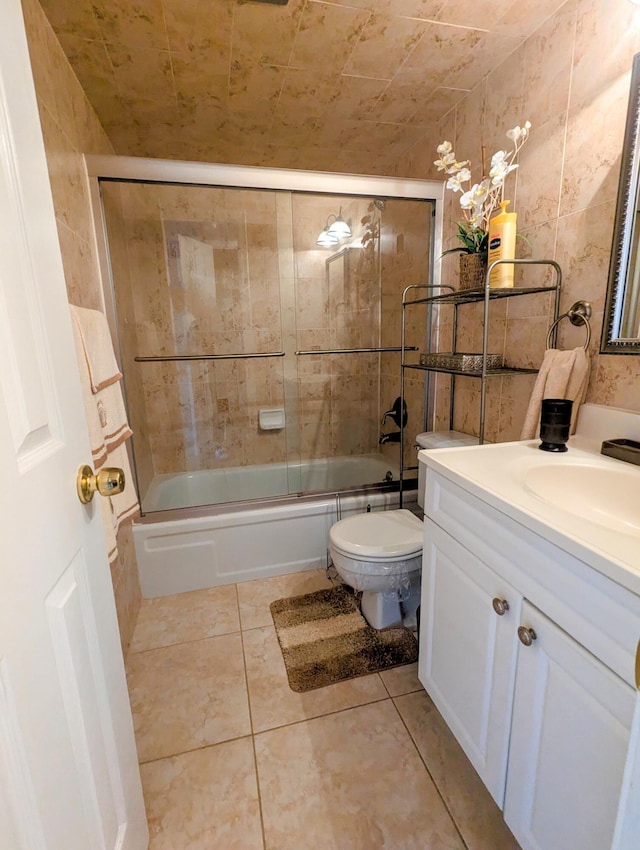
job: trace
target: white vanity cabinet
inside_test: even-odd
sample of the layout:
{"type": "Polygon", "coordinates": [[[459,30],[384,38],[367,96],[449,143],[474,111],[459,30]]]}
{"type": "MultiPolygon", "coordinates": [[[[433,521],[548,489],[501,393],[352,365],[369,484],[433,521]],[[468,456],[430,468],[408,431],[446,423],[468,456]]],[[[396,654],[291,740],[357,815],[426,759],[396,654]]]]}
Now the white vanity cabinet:
{"type": "Polygon", "coordinates": [[[425,540],[423,560],[419,678],[499,806],[523,850],[615,850],[640,847],[640,833],[632,845],[614,839],[616,826],[634,819],[619,802],[632,797],[624,789],[625,768],[631,774],[628,753],[637,694],[634,684],[635,651],[640,633],[640,598],[429,467],[425,500],[425,540]]]}
{"type": "Polygon", "coordinates": [[[514,703],[511,724],[507,787],[504,811],[505,820],[524,849],[569,848],[594,849],[611,847],[633,716],[635,691],[537,609],[525,602],[521,614],[523,627],[536,635],[531,645],[519,647],[514,703]]]}
{"type": "Polygon", "coordinates": [[[425,546],[423,552],[420,658],[420,678],[500,808],[503,804],[509,741],[509,731],[517,652],[513,636],[519,622],[522,597],[512,586],[431,521],[425,518],[425,546]]]}

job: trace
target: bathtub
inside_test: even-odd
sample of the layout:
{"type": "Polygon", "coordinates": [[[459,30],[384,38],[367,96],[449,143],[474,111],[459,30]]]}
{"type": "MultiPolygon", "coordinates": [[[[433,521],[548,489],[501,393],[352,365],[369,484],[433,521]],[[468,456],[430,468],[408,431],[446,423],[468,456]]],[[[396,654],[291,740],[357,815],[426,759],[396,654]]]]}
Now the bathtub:
{"type": "Polygon", "coordinates": [[[278,463],[171,474],[156,475],[142,500],[143,513],[206,505],[222,504],[237,501],[322,491],[337,491],[398,479],[398,468],[381,454],[372,453],[358,456],[342,456],[291,463],[278,463]]]}
{"type": "MultiPolygon", "coordinates": [[[[275,499],[259,504],[200,507],[173,519],[170,511],[146,516],[134,523],[133,532],[143,596],[153,597],[324,567],[327,563],[328,533],[332,524],[339,518],[368,510],[388,510],[398,506],[399,494],[390,490],[361,491],[275,499]]],[[[257,467],[260,474],[252,484],[241,475],[233,479],[233,472],[252,473],[254,468],[217,470],[209,474],[218,480],[206,482],[207,473],[185,474],[192,481],[178,480],[181,476],[162,476],[155,490],[150,488],[149,495],[165,506],[179,494],[190,494],[194,505],[200,504],[198,496],[229,478],[236,487],[244,484],[246,495],[239,498],[257,498],[264,468],[257,467]],[[160,494],[164,494],[166,501],[160,502],[160,494]]],[[[324,484],[328,480],[339,483],[347,473],[337,468],[344,460],[378,464],[360,467],[360,472],[376,470],[381,482],[389,469],[396,475],[397,470],[379,455],[356,458],[336,458],[303,464],[298,472],[301,481],[324,484]]],[[[415,504],[417,490],[404,492],[404,506],[410,508],[415,504]]],[[[275,465],[268,465],[270,479],[275,465]]],[[[145,511],[149,503],[145,497],[145,511]]]]}

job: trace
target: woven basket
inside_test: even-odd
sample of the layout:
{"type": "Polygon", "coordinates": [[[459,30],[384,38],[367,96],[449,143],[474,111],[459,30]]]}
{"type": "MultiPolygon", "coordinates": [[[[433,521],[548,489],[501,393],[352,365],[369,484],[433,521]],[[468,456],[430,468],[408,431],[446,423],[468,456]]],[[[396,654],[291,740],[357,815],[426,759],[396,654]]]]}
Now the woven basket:
{"type": "Polygon", "coordinates": [[[477,253],[462,253],[460,256],[460,289],[464,290],[473,289],[484,288],[487,269],[487,260],[486,255],[477,253]]]}

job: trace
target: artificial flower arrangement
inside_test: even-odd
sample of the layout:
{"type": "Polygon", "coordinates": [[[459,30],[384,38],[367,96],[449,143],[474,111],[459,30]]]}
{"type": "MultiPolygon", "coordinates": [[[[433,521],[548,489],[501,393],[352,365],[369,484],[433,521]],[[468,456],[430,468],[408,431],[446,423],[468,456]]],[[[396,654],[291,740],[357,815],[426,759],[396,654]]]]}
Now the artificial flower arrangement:
{"type": "Polygon", "coordinates": [[[465,191],[464,184],[470,183],[472,178],[469,160],[458,162],[451,143],[446,140],[436,148],[440,158],[434,162],[438,169],[450,175],[445,187],[455,192],[461,192],[460,205],[463,211],[464,220],[458,223],[458,237],[463,245],[445,251],[443,255],[454,252],[487,254],[489,223],[500,201],[504,200],[504,183],[507,175],[519,167],[515,161],[520,150],[528,138],[531,127],[530,121],[525,121],[523,126],[517,126],[507,131],[506,135],[513,143],[513,149],[509,151],[500,150],[493,155],[488,175],[465,191]]]}

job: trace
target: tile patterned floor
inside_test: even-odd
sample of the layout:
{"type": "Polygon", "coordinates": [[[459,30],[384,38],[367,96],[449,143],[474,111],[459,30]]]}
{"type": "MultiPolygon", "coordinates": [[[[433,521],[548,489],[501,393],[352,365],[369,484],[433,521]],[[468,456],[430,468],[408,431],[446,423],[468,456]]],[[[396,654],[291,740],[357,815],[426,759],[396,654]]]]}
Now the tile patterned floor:
{"type": "Polygon", "coordinates": [[[490,797],[417,679],[416,665],[409,665],[303,694],[291,692],[268,607],[273,600],[330,586],[323,571],[318,570],[144,601],[128,660],[128,677],[151,840],[150,850],[395,850],[520,850],[490,797]]]}

